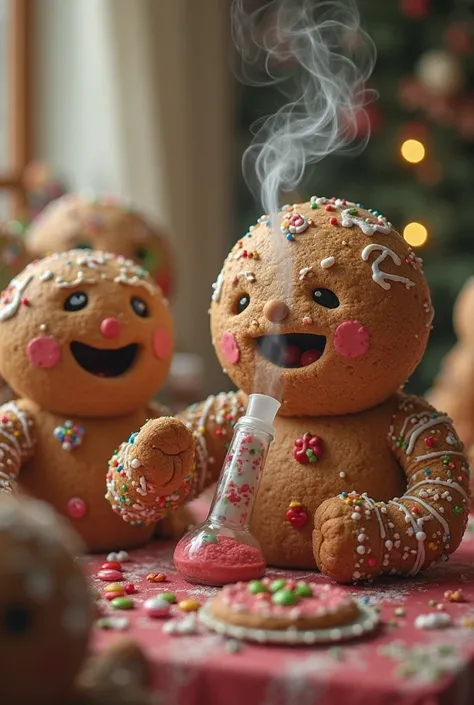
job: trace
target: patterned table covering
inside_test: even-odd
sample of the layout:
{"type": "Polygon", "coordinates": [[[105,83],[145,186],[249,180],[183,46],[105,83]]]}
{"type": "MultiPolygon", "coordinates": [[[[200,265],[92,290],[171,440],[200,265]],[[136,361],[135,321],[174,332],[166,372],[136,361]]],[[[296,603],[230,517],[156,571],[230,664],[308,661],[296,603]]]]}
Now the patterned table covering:
{"type": "MultiPolygon", "coordinates": [[[[474,705],[474,518],[471,518],[463,543],[450,562],[437,565],[420,577],[404,580],[385,580],[369,587],[346,587],[352,594],[380,607],[382,625],[378,633],[360,640],[336,646],[288,647],[253,645],[242,642],[240,650],[234,653],[235,643],[213,633],[170,635],[163,632],[164,620],[150,619],[144,612],[143,603],[148,597],[166,591],[176,593],[178,600],[189,598],[203,601],[217,593],[217,589],[190,585],[177,575],[172,562],[173,544],[157,543],[131,553],[131,561],[123,564],[126,580],[136,586],[135,609],[128,612],[113,610],[105,600],[99,600],[105,614],[125,618],[122,630],[95,629],[93,648],[100,649],[126,634],[139,642],[153,663],[155,687],[162,705],[436,705],[474,705]],[[423,631],[415,627],[414,620],[418,615],[437,611],[428,603],[433,600],[445,603],[445,610],[453,619],[453,627],[423,631]],[[461,603],[447,602],[444,597],[445,590],[463,590],[465,601],[461,603]],[[145,577],[152,572],[165,572],[169,582],[149,583],[145,577]],[[403,608],[406,616],[395,616],[395,608],[403,608]]],[[[267,575],[328,582],[326,578],[317,573],[273,570],[267,575]]],[[[97,579],[96,574],[104,557],[87,558],[87,567],[95,587],[102,592],[105,584],[97,579]]]]}

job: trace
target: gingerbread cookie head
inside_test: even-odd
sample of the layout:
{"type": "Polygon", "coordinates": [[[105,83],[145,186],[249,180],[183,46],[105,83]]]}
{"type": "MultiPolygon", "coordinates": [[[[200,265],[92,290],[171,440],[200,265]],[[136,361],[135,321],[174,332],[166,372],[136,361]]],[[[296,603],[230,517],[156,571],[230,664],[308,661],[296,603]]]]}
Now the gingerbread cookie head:
{"type": "Polygon", "coordinates": [[[91,603],[86,581],[74,557],[81,549],[74,538],[46,504],[24,499],[20,502],[3,496],[0,508],[0,702],[10,705],[61,705],[72,691],[74,679],[85,655],[92,618],[91,603]]]}
{"type": "Polygon", "coordinates": [[[77,195],[66,195],[50,204],[31,225],[26,237],[27,245],[33,256],[42,257],[53,252],[61,252],[73,249],[91,249],[117,253],[134,261],[148,271],[167,297],[172,293],[174,281],[173,263],[169,244],[161,232],[140,214],[116,199],[108,198],[88,198],[77,195]]]}
{"type": "Polygon", "coordinates": [[[428,287],[422,272],[421,263],[403,239],[377,211],[368,211],[342,200],[313,198],[309,203],[285,207],[278,215],[277,232],[272,233],[270,220],[265,215],[231,251],[215,285],[211,310],[211,325],[214,345],[221,364],[233,381],[246,392],[263,392],[282,398],[281,413],[285,415],[330,415],[351,413],[372,407],[389,397],[408,379],[424,352],[433,316],[428,287]]]}
{"type": "Polygon", "coordinates": [[[147,403],[166,378],[171,360],[173,345],[172,322],[166,300],[147,272],[130,260],[109,253],[75,250],[56,254],[30,264],[10,284],[0,299],[0,372],[19,395],[32,400],[42,408],[55,413],[83,416],[117,416],[126,414],[147,403]]]}
{"type": "Polygon", "coordinates": [[[26,266],[29,260],[23,237],[13,232],[7,224],[0,224],[0,291],[4,290],[14,276],[26,266]]]}

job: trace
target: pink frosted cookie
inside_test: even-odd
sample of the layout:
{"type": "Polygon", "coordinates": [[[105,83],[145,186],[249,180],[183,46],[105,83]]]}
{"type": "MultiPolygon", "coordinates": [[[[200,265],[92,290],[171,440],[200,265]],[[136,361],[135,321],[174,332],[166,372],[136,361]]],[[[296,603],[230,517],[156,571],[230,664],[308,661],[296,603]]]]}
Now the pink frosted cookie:
{"type": "Polygon", "coordinates": [[[301,630],[328,629],[348,624],[359,617],[359,606],[345,589],[325,584],[282,579],[272,580],[265,578],[247,583],[238,583],[226,586],[212,601],[211,612],[213,618],[225,623],[250,628],[268,630],[282,630],[291,628],[301,630]]]}

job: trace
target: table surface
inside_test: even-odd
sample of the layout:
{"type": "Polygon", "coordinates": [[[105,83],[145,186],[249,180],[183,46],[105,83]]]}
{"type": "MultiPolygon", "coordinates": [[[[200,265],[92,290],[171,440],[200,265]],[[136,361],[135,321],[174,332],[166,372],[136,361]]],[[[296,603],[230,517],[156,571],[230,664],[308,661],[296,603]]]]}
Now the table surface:
{"type": "MultiPolygon", "coordinates": [[[[172,561],[173,547],[171,543],[156,543],[130,553],[130,562],[123,564],[126,580],[136,585],[135,609],[128,612],[113,610],[105,600],[99,601],[105,615],[126,618],[128,625],[125,629],[95,630],[92,648],[101,649],[123,635],[134,638],[144,649],[153,665],[155,687],[162,705],[310,705],[434,705],[439,703],[453,705],[474,705],[474,520],[473,516],[461,546],[449,562],[435,566],[424,574],[412,579],[383,580],[371,586],[346,587],[350,593],[380,606],[382,625],[377,634],[337,646],[286,647],[243,644],[238,652],[231,652],[228,642],[223,637],[203,630],[201,634],[169,635],[162,631],[165,620],[150,619],[144,612],[143,603],[148,597],[166,591],[174,592],[179,599],[192,598],[203,602],[218,592],[216,588],[189,585],[177,574],[172,561]],[[416,615],[437,611],[428,605],[430,600],[442,601],[453,620],[453,626],[446,629],[421,630],[414,627],[416,615]],[[444,597],[445,590],[463,590],[465,601],[461,603],[447,602],[444,597]],[[164,583],[149,583],[145,577],[152,572],[164,572],[169,580],[164,583]],[[394,610],[401,606],[407,614],[403,617],[395,617],[394,610]],[[473,627],[464,626],[470,617],[473,627]]],[[[293,577],[325,583],[328,579],[317,573],[269,569],[268,576],[293,577]]],[[[87,558],[87,568],[95,587],[103,592],[104,584],[95,577],[104,557],[87,558]]]]}

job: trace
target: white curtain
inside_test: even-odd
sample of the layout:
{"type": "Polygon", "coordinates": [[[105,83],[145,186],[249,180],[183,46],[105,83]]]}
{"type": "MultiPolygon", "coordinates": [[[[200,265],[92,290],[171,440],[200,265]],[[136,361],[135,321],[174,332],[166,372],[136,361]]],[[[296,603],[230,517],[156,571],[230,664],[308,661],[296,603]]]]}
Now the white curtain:
{"type": "Polygon", "coordinates": [[[37,157],[57,167],[74,188],[113,192],[133,199],[136,204],[162,221],[170,233],[178,261],[178,294],[174,309],[180,350],[199,353],[205,358],[207,392],[225,385],[211,346],[207,311],[213,282],[227,250],[229,225],[232,212],[233,132],[233,104],[227,0],[43,0],[36,0],[36,135],[37,157]]]}

